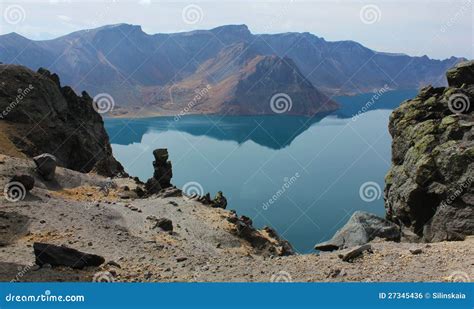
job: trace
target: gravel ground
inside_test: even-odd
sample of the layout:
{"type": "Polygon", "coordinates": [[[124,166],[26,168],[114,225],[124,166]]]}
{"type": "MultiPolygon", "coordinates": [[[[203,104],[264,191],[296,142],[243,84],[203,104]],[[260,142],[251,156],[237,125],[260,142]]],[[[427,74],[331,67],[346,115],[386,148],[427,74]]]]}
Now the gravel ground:
{"type": "MultiPolygon", "coordinates": [[[[119,191],[113,189],[107,197],[98,188],[106,183],[105,178],[57,168],[57,183],[45,183],[36,175],[36,186],[23,201],[12,203],[2,199],[0,210],[0,281],[89,281],[94,280],[117,281],[244,281],[292,281],[297,282],[320,281],[436,281],[469,280],[474,277],[474,237],[468,237],[465,241],[424,244],[398,243],[376,240],[372,242],[372,253],[366,252],[360,257],[351,262],[343,262],[338,256],[339,252],[281,257],[257,255],[248,242],[231,233],[232,225],[225,219],[231,215],[229,211],[211,208],[184,197],[133,199],[121,199],[119,191]],[[32,244],[37,241],[66,246],[86,252],[101,255],[112,264],[80,270],[58,267],[52,268],[35,266],[32,244]],[[163,232],[151,228],[149,216],[172,219],[174,229],[173,233],[163,232]],[[421,254],[411,254],[410,249],[421,249],[421,254]]],[[[12,175],[22,173],[34,175],[34,164],[30,160],[0,156],[0,186],[4,186],[12,175]]],[[[123,185],[133,186],[134,182],[128,179],[119,181],[119,187],[123,185]]]]}

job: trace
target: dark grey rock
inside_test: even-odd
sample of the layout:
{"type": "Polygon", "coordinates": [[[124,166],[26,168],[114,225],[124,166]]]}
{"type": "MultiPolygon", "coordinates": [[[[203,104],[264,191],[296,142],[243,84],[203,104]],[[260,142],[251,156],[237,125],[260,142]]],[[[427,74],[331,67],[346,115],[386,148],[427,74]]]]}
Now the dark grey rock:
{"type": "Polygon", "coordinates": [[[22,184],[27,192],[28,192],[33,189],[35,182],[34,178],[32,176],[26,175],[16,175],[11,178],[10,183],[13,182],[18,182],[22,184]]]}
{"type": "Polygon", "coordinates": [[[49,264],[52,266],[64,266],[76,269],[82,269],[87,266],[99,266],[105,262],[104,258],[98,255],[85,253],[71,248],[44,243],[34,243],[33,246],[36,259],[36,264],[41,266],[49,264]]]}
{"type": "Polygon", "coordinates": [[[389,130],[392,137],[392,165],[385,179],[385,198],[386,218],[400,225],[404,236],[403,240],[414,241],[437,242],[447,240],[462,240],[465,236],[474,234],[474,98],[474,60],[458,64],[446,73],[450,87],[433,88],[432,86],[423,88],[415,98],[406,101],[391,113],[389,124],[389,130]]]}
{"type": "Polygon", "coordinates": [[[354,259],[358,257],[363,254],[364,251],[368,251],[371,252],[372,250],[371,245],[369,244],[363,244],[365,245],[355,247],[348,250],[338,255],[342,260],[346,262],[350,262],[354,259]]]}
{"type": "Polygon", "coordinates": [[[56,167],[57,165],[57,161],[56,157],[50,154],[46,153],[40,155],[33,158],[34,161],[37,167],[37,169],[40,174],[44,179],[49,181],[54,179],[56,167]]]}
{"type": "Polygon", "coordinates": [[[399,228],[396,224],[370,213],[360,211],[356,211],[345,225],[333,236],[331,240],[315,245],[315,250],[330,251],[341,249],[348,248],[365,244],[377,237],[384,238],[384,239],[398,241],[400,238],[400,233],[399,228]]]}

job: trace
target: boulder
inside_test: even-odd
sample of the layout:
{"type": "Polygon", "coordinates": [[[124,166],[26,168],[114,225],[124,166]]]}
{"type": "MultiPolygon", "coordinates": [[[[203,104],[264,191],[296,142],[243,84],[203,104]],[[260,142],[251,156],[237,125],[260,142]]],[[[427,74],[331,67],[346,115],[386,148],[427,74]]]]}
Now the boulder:
{"type": "Polygon", "coordinates": [[[79,251],[71,248],[44,243],[39,243],[35,242],[33,245],[34,252],[36,259],[36,264],[42,266],[48,264],[52,266],[64,266],[76,269],[82,269],[89,266],[99,266],[105,262],[104,258],[100,256],[79,251]]]}
{"type": "Polygon", "coordinates": [[[57,165],[57,161],[56,157],[50,154],[46,153],[40,155],[33,158],[34,161],[37,167],[37,169],[40,174],[44,179],[49,181],[50,180],[54,179],[56,167],[57,165]]]}
{"type": "Polygon", "coordinates": [[[356,211],[345,225],[328,241],[315,245],[315,250],[326,251],[330,251],[358,246],[365,244],[377,237],[395,241],[400,240],[400,231],[399,226],[389,221],[379,217],[373,214],[361,211],[356,211]]]}
{"type": "Polygon", "coordinates": [[[341,261],[349,262],[363,254],[364,251],[372,252],[372,249],[370,244],[365,244],[363,245],[351,248],[342,253],[337,256],[343,260],[341,261]]]}
{"type": "Polygon", "coordinates": [[[218,191],[215,197],[212,201],[211,203],[212,207],[225,209],[227,205],[227,200],[224,196],[222,192],[223,191],[218,191]]]}
{"type": "Polygon", "coordinates": [[[448,81],[448,85],[451,87],[455,87],[460,88],[464,84],[470,84],[470,85],[474,84],[474,60],[470,61],[461,62],[446,72],[446,76],[448,81]]]}
{"type": "Polygon", "coordinates": [[[162,188],[158,180],[152,177],[153,178],[149,178],[145,184],[145,189],[148,195],[157,194],[162,188]]]}
{"type": "Polygon", "coordinates": [[[35,182],[34,178],[32,176],[21,174],[23,175],[16,175],[11,178],[10,183],[17,182],[21,183],[27,192],[28,192],[33,189],[35,182]]]}
{"type": "Polygon", "coordinates": [[[173,231],[173,225],[172,220],[165,218],[157,218],[154,216],[151,216],[147,217],[147,220],[151,221],[152,224],[151,229],[159,228],[164,231],[173,231]]]}

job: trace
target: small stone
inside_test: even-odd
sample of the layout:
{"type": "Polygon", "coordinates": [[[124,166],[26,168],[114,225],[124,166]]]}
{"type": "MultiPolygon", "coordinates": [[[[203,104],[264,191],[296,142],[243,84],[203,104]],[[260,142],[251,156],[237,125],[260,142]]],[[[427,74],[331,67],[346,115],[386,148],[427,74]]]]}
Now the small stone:
{"type": "Polygon", "coordinates": [[[93,243],[92,242],[88,242],[88,246],[93,246],[93,243]]]}
{"type": "Polygon", "coordinates": [[[410,253],[414,255],[417,255],[422,253],[423,252],[421,248],[413,248],[409,249],[410,253]]]}
{"type": "Polygon", "coordinates": [[[46,221],[44,220],[40,220],[41,225],[42,224],[46,223],[46,221]]]}
{"type": "Polygon", "coordinates": [[[176,259],[177,262],[182,262],[187,260],[187,257],[179,257],[177,258],[176,259]]]}

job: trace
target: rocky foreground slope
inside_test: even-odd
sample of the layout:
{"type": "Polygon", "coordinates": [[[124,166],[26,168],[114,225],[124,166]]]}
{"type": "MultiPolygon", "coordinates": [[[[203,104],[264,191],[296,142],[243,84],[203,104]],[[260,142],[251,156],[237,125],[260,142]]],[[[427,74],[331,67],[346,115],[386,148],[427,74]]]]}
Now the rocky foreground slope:
{"type": "MultiPolygon", "coordinates": [[[[9,126],[13,131],[1,131],[0,141],[10,146],[0,150],[10,155],[0,155],[0,186],[5,188],[0,210],[0,280],[7,281],[363,281],[470,281],[474,276],[472,192],[472,108],[452,111],[455,102],[445,99],[458,93],[472,100],[474,62],[463,64],[448,72],[449,88],[425,88],[416,99],[404,103],[393,113],[390,124],[394,148],[393,166],[387,177],[386,197],[387,219],[357,211],[345,226],[330,240],[316,246],[320,253],[297,256],[289,243],[282,239],[269,227],[259,230],[253,227],[252,219],[226,209],[228,203],[220,191],[213,200],[210,196],[187,196],[171,185],[172,167],[165,149],[154,150],[154,175],[145,184],[131,177],[109,178],[93,173],[84,173],[57,166],[69,161],[64,152],[57,153],[58,158],[48,154],[32,159],[25,157],[31,154],[9,134],[32,124],[28,119],[28,111],[50,115],[53,121],[42,127],[42,139],[28,135],[31,149],[48,145],[44,138],[56,138],[66,144],[68,139],[59,129],[70,130],[82,110],[92,119],[75,129],[80,130],[87,128],[86,135],[73,136],[78,142],[69,149],[69,154],[83,151],[87,155],[87,147],[98,147],[81,138],[90,138],[94,128],[99,133],[104,132],[101,141],[106,150],[111,149],[102,122],[92,111],[92,102],[85,93],[81,97],[67,96],[69,89],[53,82],[58,78],[46,72],[41,76],[19,67],[9,67],[19,82],[26,78],[38,88],[33,101],[10,110],[8,121],[1,120],[0,124],[9,126]],[[43,98],[57,98],[53,103],[43,98]],[[39,164],[44,159],[48,164],[39,164]]],[[[9,96],[13,85],[0,89],[9,96]]]]}
{"type": "MultiPolygon", "coordinates": [[[[278,248],[282,248],[275,239],[271,229],[250,232],[258,234],[256,239],[235,233],[244,220],[235,221],[235,216],[231,211],[207,206],[200,202],[178,194],[161,194],[139,200],[134,193],[135,181],[125,178],[114,180],[114,185],[104,177],[57,168],[55,178],[57,182],[62,184],[63,189],[48,189],[48,183],[35,173],[35,164],[30,160],[0,156],[0,185],[4,186],[14,173],[32,174],[35,179],[35,186],[22,201],[10,202],[3,200],[0,212],[0,281],[138,281],[142,282],[195,281],[273,281],[277,282],[300,281],[304,282],[319,281],[468,281],[472,276],[474,237],[469,237],[464,241],[421,244],[389,242],[379,239],[371,242],[371,249],[350,261],[344,261],[338,256],[345,251],[325,252],[319,254],[279,256],[278,248]],[[90,266],[82,268],[51,265],[52,261],[48,256],[39,254],[39,258],[44,264],[40,267],[34,252],[38,247],[36,242],[66,247],[101,256],[104,262],[99,266],[90,266]],[[172,229],[157,222],[162,217],[171,221],[172,229]],[[259,247],[260,242],[268,245],[259,247]],[[110,188],[106,194],[103,188],[110,188]]],[[[56,259],[64,262],[65,255],[57,255],[56,259]]]]}

